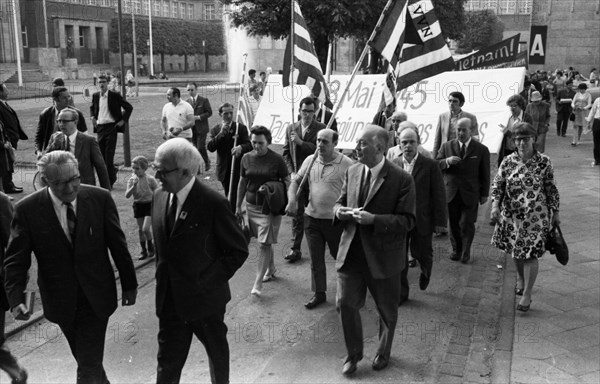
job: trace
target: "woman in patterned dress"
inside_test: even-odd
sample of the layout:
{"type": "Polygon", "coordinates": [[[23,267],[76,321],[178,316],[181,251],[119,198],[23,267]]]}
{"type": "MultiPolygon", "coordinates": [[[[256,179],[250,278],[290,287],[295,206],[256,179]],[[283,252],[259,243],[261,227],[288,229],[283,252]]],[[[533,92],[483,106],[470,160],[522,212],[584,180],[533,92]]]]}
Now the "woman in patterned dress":
{"type": "Polygon", "coordinates": [[[560,223],[559,212],[559,193],[554,181],[553,168],[549,157],[537,151],[534,146],[536,139],[536,130],[528,123],[518,123],[513,128],[513,136],[517,151],[507,156],[502,162],[494,179],[492,189],[492,206],[491,215],[496,224],[492,240],[493,245],[511,255],[515,263],[517,271],[517,282],[515,293],[522,296],[516,309],[525,312],[530,309],[532,289],[538,273],[538,259],[545,253],[545,242],[552,225],[560,223]]]}

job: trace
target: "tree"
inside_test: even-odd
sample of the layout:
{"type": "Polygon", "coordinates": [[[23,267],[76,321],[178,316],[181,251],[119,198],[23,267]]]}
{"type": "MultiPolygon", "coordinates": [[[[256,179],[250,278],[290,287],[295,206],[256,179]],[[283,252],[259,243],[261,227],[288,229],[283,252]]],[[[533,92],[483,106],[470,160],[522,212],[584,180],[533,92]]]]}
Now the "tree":
{"type": "MultiPolygon", "coordinates": [[[[315,46],[315,50],[323,68],[326,58],[329,41],[338,38],[355,37],[363,47],[374,28],[388,0],[298,0],[315,46]]],[[[231,14],[232,22],[235,27],[245,27],[250,36],[270,36],[275,39],[288,38],[291,29],[290,18],[291,0],[219,0],[226,5],[234,5],[238,7],[231,14]]],[[[443,32],[446,38],[456,39],[462,36],[461,31],[464,25],[464,4],[466,0],[432,0],[443,32]]]]}
{"type": "Polygon", "coordinates": [[[503,40],[504,25],[493,10],[483,10],[479,11],[470,11],[465,14],[466,24],[464,35],[458,42],[457,53],[468,53],[474,50],[478,50],[497,43],[503,40]]]}

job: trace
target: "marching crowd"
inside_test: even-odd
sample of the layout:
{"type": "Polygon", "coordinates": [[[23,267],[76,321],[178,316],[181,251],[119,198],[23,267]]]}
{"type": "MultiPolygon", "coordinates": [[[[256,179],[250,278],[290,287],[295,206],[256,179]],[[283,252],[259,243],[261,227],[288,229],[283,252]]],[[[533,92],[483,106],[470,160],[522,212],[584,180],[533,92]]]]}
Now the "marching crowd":
{"type": "MultiPolygon", "coordinates": [[[[226,305],[231,297],[228,281],[248,258],[248,237],[255,238],[260,250],[254,283],[249,293],[258,298],[265,294],[264,283],[278,280],[273,244],[277,243],[283,215],[292,216],[292,245],[285,259],[291,264],[302,258],[301,242],[305,235],[311,263],[311,287],[313,294],[304,305],[309,311],[327,301],[326,248],[336,261],[337,284],[335,298],[348,354],[342,368],[343,375],[352,375],[363,357],[363,333],[360,310],[365,304],[367,288],[373,298],[380,318],[377,348],[371,369],[378,370],[388,367],[399,307],[409,299],[408,265],[420,265],[419,289],[426,290],[434,272],[432,237],[449,229],[450,259],[469,264],[478,210],[491,197],[491,219],[495,226],[491,243],[511,256],[518,272],[515,294],[521,296],[516,310],[527,312],[531,306],[533,289],[549,231],[560,222],[559,196],[550,159],[543,151],[550,124],[550,100],[554,97],[557,113],[557,134],[564,136],[571,112],[575,115],[573,145],[577,145],[584,125],[593,129],[595,165],[600,164],[600,98],[592,104],[580,74],[565,80],[559,70],[553,75],[533,73],[522,94],[507,98],[510,116],[500,127],[504,134],[495,176],[490,173],[490,152],[479,140],[477,116],[464,110],[465,98],[461,91],[447,94],[448,109],[439,116],[432,153],[422,147],[416,122],[393,106],[383,110],[357,136],[352,158],[337,150],[338,132],[319,122],[320,101],[310,96],[299,101],[299,120],[288,126],[282,155],[270,148],[271,132],[263,126],[248,127],[233,120],[233,106],[227,102],[219,106],[220,123],[209,130],[208,119],[212,114],[210,102],[198,94],[196,83],[186,84],[189,97],[184,101],[178,88],[170,88],[160,121],[164,143],[157,147],[153,163],[141,155],[133,159],[133,174],[127,182],[126,197],[133,197],[133,212],[138,224],[142,259],[156,257],[156,313],[159,319],[157,383],[178,383],[194,334],[207,350],[212,383],[229,382],[229,353],[225,321],[226,305]],[[201,183],[197,178],[202,162],[207,172],[212,166],[207,152],[216,152],[216,176],[223,186],[224,195],[201,183]]],[[[133,263],[110,191],[117,178],[114,157],[117,136],[128,122],[134,108],[119,93],[109,90],[106,76],[101,75],[89,109],[95,137],[88,135],[83,113],[74,107],[67,88],[59,85],[52,92],[54,105],[41,112],[35,138],[39,172],[47,187],[22,199],[14,208],[4,193],[0,197],[3,281],[0,301],[20,321],[30,316],[24,294],[33,251],[38,262],[38,281],[46,319],[59,325],[77,362],[77,383],[109,383],[102,363],[107,322],[117,306],[117,291],[110,257],[119,272],[123,306],[136,304],[137,284],[133,263]],[[96,174],[102,188],[94,188],[96,174]]],[[[27,139],[15,112],[7,103],[7,86],[0,84],[0,175],[6,193],[19,193],[23,190],[11,182],[17,141],[27,139]]],[[[26,382],[27,374],[4,347],[0,351],[0,365],[17,384],[26,382]]],[[[251,75],[253,93],[263,89],[251,75]]]]}

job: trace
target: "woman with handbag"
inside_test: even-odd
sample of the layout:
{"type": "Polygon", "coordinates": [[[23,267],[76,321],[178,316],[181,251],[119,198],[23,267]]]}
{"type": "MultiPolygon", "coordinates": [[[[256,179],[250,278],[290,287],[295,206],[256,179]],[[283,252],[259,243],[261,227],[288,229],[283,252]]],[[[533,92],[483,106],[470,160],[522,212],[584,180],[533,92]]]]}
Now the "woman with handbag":
{"type": "Polygon", "coordinates": [[[560,224],[559,211],[559,193],[554,181],[553,168],[549,157],[538,152],[533,145],[536,139],[536,130],[528,123],[518,123],[513,128],[513,139],[517,151],[509,155],[503,160],[494,179],[491,193],[492,201],[491,218],[496,223],[491,244],[511,255],[515,263],[517,271],[517,282],[515,293],[522,296],[516,309],[525,312],[530,308],[532,291],[538,272],[538,259],[545,253],[545,243],[552,226],[560,224]]]}
{"type": "Polygon", "coordinates": [[[257,269],[257,274],[251,294],[260,296],[262,292],[262,283],[274,279],[275,269],[272,244],[276,243],[282,218],[282,212],[275,212],[263,213],[263,206],[260,202],[259,190],[263,184],[276,180],[282,181],[284,185],[284,195],[290,183],[290,179],[286,165],[282,156],[268,148],[272,138],[271,133],[265,126],[256,126],[251,129],[251,142],[254,150],[244,155],[241,161],[241,175],[238,187],[236,215],[242,215],[242,203],[245,196],[247,217],[251,234],[256,237],[260,248],[257,269]]]}

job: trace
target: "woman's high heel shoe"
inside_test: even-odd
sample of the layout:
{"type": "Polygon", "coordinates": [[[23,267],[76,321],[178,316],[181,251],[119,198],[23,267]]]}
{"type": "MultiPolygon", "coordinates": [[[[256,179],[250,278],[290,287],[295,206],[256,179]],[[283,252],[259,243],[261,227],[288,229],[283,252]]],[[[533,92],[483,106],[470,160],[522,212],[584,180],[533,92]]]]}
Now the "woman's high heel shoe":
{"type": "Polygon", "coordinates": [[[524,305],[518,304],[516,309],[523,312],[527,312],[530,308],[532,300],[531,299],[529,305],[524,305]]]}
{"type": "Polygon", "coordinates": [[[262,292],[259,290],[255,288],[254,287],[251,291],[251,295],[253,295],[259,297],[261,296],[262,292]]]}

